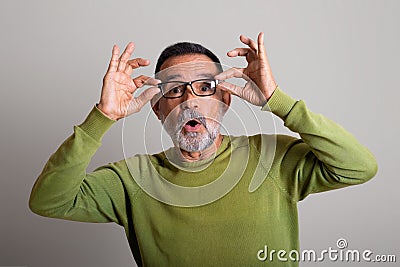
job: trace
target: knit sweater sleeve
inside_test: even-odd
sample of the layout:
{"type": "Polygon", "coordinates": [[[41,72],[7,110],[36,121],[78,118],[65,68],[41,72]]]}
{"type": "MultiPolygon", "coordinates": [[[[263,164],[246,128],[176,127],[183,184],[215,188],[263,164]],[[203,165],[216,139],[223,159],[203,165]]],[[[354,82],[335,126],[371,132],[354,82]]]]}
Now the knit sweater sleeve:
{"type": "Polygon", "coordinates": [[[310,194],[340,188],[365,182],[372,178],[377,173],[377,163],[374,157],[368,149],[357,141],[355,137],[340,126],[324,116],[312,112],[308,109],[303,101],[297,101],[286,94],[278,87],[263,109],[270,111],[282,119],[286,127],[300,135],[301,139],[285,136],[278,136],[275,158],[275,167],[270,174],[282,191],[295,202],[301,200],[310,194]]]}
{"type": "Polygon", "coordinates": [[[114,121],[105,117],[95,106],[81,125],[74,127],[74,133],[68,138],[64,142],[49,159],[34,185],[30,197],[29,204],[30,208],[33,212],[43,216],[70,220],[90,222],[115,222],[119,224],[123,224],[126,217],[125,211],[126,209],[125,200],[124,187],[120,177],[118,169],[115,165],[111,164],[107,167],[100,168],[91,173],[86,173],[86,169],[91,159],[101,144],[101,140],[106,131],[113,125],[114,121]]]}

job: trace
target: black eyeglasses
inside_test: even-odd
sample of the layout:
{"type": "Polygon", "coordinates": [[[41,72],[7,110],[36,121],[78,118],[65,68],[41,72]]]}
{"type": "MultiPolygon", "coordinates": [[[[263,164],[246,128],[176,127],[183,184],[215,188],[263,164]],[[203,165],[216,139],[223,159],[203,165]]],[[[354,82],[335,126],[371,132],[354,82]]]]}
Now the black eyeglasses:
{"type": "Polygon", "coordinates": [[[200,79],[188,82],[176,81],[172,81],[161,83],[157,85],[160,89],[162,93],[163,97],[170,99],[175,98],[179,98],[183,96],[186,90],[188,85],[189,85],[193,93],[197,96],[202,96],[200,97],[209,96],[215,94],[217,85],[219,80],[211,79],[200,79]]]}

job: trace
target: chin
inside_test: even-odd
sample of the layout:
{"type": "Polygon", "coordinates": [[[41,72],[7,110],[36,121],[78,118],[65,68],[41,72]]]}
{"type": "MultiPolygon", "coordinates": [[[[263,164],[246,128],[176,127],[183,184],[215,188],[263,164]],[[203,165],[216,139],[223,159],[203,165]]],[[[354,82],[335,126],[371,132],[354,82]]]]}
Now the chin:
{"type": "Polygon", "coordinates": [[[180,149],[184,150],[188,152],[197,152],[205,150],[213,144],[216,138],[216,136],[211,136],[207,133],[189,132],[188,133],[179,135],[177,142],[179,145],[180,149]]]}

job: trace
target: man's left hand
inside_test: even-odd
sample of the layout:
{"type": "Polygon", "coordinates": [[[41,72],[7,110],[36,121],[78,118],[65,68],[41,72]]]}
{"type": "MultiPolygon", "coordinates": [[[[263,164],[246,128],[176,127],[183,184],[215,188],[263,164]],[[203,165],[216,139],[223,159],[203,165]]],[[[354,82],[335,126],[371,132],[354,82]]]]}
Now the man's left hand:
{"type": "Polygon", "coordinates": [[[240,36],[240,41],[249,47],[245,48],[236,48],[226,53],[230,57],[244,56],[248,64],[246,68],[231,68],[215,76],[215,79],[220,80],[225,80],[231,78],[242,78],[247,81],[244,87],[238,86],[228,82],[220,82],[218,86],[220,89],[236,95],[257,106],[264,106],[268,100],[276,89],[277,85],[273,76],[272,71],[268,62],[266,51],[264,45],[264,35],[261,31],[258,36],[257,43],[253,40],[243,35],[240,36]]]}

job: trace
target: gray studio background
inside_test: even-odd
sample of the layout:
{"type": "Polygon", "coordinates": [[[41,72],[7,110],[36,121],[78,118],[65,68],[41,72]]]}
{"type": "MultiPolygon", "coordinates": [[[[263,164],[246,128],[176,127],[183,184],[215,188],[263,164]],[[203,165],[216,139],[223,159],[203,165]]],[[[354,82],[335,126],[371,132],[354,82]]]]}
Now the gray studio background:
{"type": "MultiPolygon", "coordinates": [[[[313,111],[324,114],[342,125],[351,132],[376,155],[380,168],[375,179],[363,185],[311,196],[299,204],[300,237],[302,249],[324,250],[335,246],[337,238],[345,238],[352,249],[370,249],[376,254],[395,254],[400,262],[399,236],[400,214],[398,206],[400,181],[398,172],[399,162],[399,72],[398,63],[400,59],[399,13],[400,2],[387,0],[339,1],[158,1],[26,1],[0,0],[0,13],[1,46],[0,53],[0,135],[0,266],[31,266],[40,267],[63,266],[130,266],[135,265],[122,228],[114,224],[90,224],[43,218],[30,212],[27,205],[31,188],[47,159],[72,132],[73,126],[81,123],[99,98],[102,81],[114,43],[123,48],[129,40],[136,43],[136,55],[150,59],[152,65],[139,73],[151,75],[158,55],[167,45],[184,40],[199,42],[213,50],[225,64],[232,66],[245,66],[245,61],[226,58],[226,51],[241,45],[238,38],[242,33],[255,38],[259,31],[264,31],[267,50],[272,69],[279,86],[296,99],[304,99],[313,111]]],[[[123,158],[121,139],[122,123],[118,122],[105,136],[103,144],[89,167],[89,171],[99,165],[123,158]]],[[[148,106],[133,119],[138,131],[131,139],[139,144],[137,153],[145,153],[142,146],[144,123],[149,110],[148,106]]],[[[398,266],[394,264],[335,263],[327,261],[323,263],[306,263],[301,266],[398,266]]],[[[277,132],[287,132],[277,120],[277,132]]],[[[235,99],[234,105],[241,105],[235,99]]]]}

